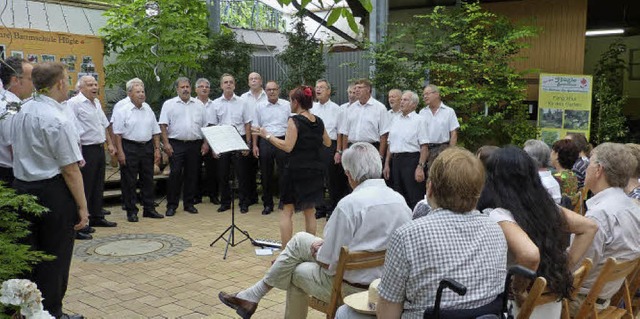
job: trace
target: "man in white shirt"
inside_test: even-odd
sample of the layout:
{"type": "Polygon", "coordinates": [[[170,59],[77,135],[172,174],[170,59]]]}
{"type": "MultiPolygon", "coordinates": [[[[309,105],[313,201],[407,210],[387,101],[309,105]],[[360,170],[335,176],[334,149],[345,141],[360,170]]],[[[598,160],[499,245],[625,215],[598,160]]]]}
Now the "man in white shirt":
{"type": "Polygon", "coordinates": [[[138,209],[136,205],[136,181],[140,179],[143,208],[143,217],[162,219],[164,216],[156,212],[154,203],[153,180],[154,163],[159,164],[161,155],[160,146],[160,135],[161,131],[153,111],[145,101],[146,97],[143,82],[136,78],[127,82],[126,87],[130,102],[121,106],[112,116],[113,129],[121,175],[121,186],[123,199],[128,222],[138,222],[138,209]]]}
{"type": "Polygon", "coordinates": [[[401,90],[397,89],[391,89],[388,94],[388,98],[389,106],[391,107],[388,112],[391,116],[391,121],[402,114],[400,102],[403,94],[401,90]]]}
{"type": "MultiPolygon", "coordinates": [[[[235,78],[229,74],[223,74],[220,81],[221,88],[223,92],[222,96],[214,100],[214,107],[207,114],[207,123],[210,125],[233,125],[249,147],[251,144],[251,124],[254,114],[252,114],[245,100],[234,93],[235,87],[235,78]]],[[[246,157],[249,156],[249,151],[238,154],[230,153],[216,154],[219,158],[218,167],[219,185],[221,200],[220,198],[221,205],[218,209],[218,212],[223,212],[231,208],[231,189],[229,183],[231,176],[231,164],[233,164],[235,173],[238,180],[238,196],[240,209],[241,213],[247,213],[250,202],[249,180],[246,157]]]]}
{"type": "Polygon", "coordinates": [[[338,153],[342,154],[343,150],[347,148],[348,142],[348,138],[344,135],[348,132],[346,128],[347,124],[347,120],[349,115],[349,113],[352,109],[350,108],[358,99],[356,95],[355,88],[355,83],[350,83],[347,89],[348,97],[348,101],[340,105],[343,115],[338,123],[338,139],[342,141],[341,146],[343,147],[337,150],[338,153]]]}
{"type": "MultiPolygon", "coordinates": [[[[256,72],[251,72],[248,76],[248,83],[250,90],[241,95],[247,105],[249,113],[253,116],[258,106],[265,103],[267,99],[267,95],[263,87],[263,80],[260,74],[256,72]]],[[[247,187],[249,195],[249,206],[258,202],[257,183],[257,173],[259,160],[251,156],[246,157],[247,170],[247,179],[248,185],[247,187]]],[[[252,145],[251,148],[256,145],[252,145]]]]}
{"type": "Polygon", "coordinates": [[[428,131],[428,135],[430,140],[429,149],[429,156],[427,162],[427,171],[433,161],[438,155],[442,151],[447,147],[456,145],[458,135],[457,131],[460,126],[455,111],[442,102],[439,88],[432,84],[425,86],[423,93],[423,98],[427,106],[418,113],[425,118],[428,131]]]}
{"type": "Polygon", "coordinates": [[[162,107],[159,122],[162,133],[164,151],[169,156],[170,172],[167,190],[167,206],[166,217],[175,215],[181,191],[183,195],[183,210],[195,214],[199,212],[194,205],[194,199],[197,191],[199,167],[202,154],[208,153],[208,144],[204,143],[201,128],[207,126],[204,105],[198,100],[191,96],[191,88],[189,78],[181,77],[176,80],[176,88],[178,96],[166,101],[162,107]]]}
{"type": "Polygon", "coordinates": [[[335,206],[348,192],[346,180],[341,164],[342,141],[339,137],[338,126],[344,113],[342,108],[330,100],[331,94],[331,86],[326,79],[321,79],[316,82],[315,88],[317,101],[313,105],[311,112],[322,119],[326,130],[332,142],[331,146],[323,149],[323,154],[326,167],[326,183],[329,193],[330,201],[323,207],[316,207],[316,218],[320,218],[330,216],[335,206]]]}
{"type": "Polygon", "coordinates": [[[89,75],[81,77],[78,81],[79,93],[67,101],[67,106],[73,112],[76,122],[80,128],[80,139],[82,155],[86,163],[82,169],[84,187],[90,218],[90,226],[95,227],[116,227],[117,223],[106,220],[103,211],[103,198],[106,164],[104,150],[104,144],[106,140],[108,150],[112,157],[116,155],[116,149],[107,130],[109,123],[102,109],[100,102],[97,98],[99,88],[98,83],[94,77],[89,75]]]}
{"type": "MultiPolygon", "coordinates": [[[[411,211],[401,196],[386,186],[383,180],[379,178],[383,169],[378,150],[368,143],[356,143],[344,152],[342,163],[353,191],[339,202],[332,217],[324,228],[324,240],[307,233],[300,232],[293,237],[268,271],[264,278],[252,287],[235,294],[219,293],[220,300],[226,305],[234,309],[243,318],[250,318],[255,311],[260,300],[274,287],[288,291],[284,319],[302,319],[307,317],[309,294],[324,301],[328,301],[332,293],[332,286],[341,247],[346,246],[352,251],[380,251],[386,249],[388,240],[395,230],[411,220],[411,211]]],[[[363,270],[345,272],[343,290],[346,295],[361,291],[382,274],[382,266],[363,270]]]]}
{"type": "Polygon", "coordinates": [[[33,66],[25,60],[17,57],[10,57],[0,64],[0,76],[3,86],[0,90],[0,181],[5,182],[5,186],[10,187],[14,179],[13,170],[11,147],[12,138],[10,133],[11,127],[11,118],[17,111],[23,100],[31,96],[33,89],[33,84],[31,78],[31,74],[33,66]]]}
{"type": "MultiPolygon", "coordinates": [[[[201,156],[205,166],[205,175],[203,179],[200,171],[198,175],[199,179],[199,187],[198,194],[196,198],[196,203],[202,202],[202,196],[208,196],[212,204],[219,205],[218,194],[217,159],[212,154],[211,150],[205,154],[201,156]]],[[[210,110],[214,107],[213,102],[209,97],[210,91],[210,81],[205,78],[201,78],[196,81],[196,89],[197,99],[204,104],[205,110],[205,115],[213,110],[210,110]]]]}
{"type": "Polygon", "coordinates": [[[393,189],[402,194],[411,210],[425,196],[425,175],[424,170],[429,151],[428,146],[429,140],[424,118],[417,114],[415,111],[419,101],[418,95],[412,91],[405,91],[401,97],[400,108],[401,115],[395,118],[391,125],[389,133],[389,147],[387,151],[383,175],[388,181],[391,177],[393,189]]]}
{"type": "MultiPolygon", "coordinates": [[[[254,157],[258,158],[260,163],[261,181],[263,194],[262,199],[264,207],[261,215],[267,215],[271,213],[274,208],[272,183],[273,181],[274,163],[278,169],[278,176],[282,179],[284,171],[285,160],[287,156],[285,152],[275,147],[268,141],[253,134],[253,153],[254,157]]],[[[274,81],[270,81],[266,83],[267,101],[258,104],[255,113],[253,125],[259,127],[263,127],[274,136],[283,140],[287,129],[289,117],[291,113],[290,103],[283,99],[279,99],[280,91],[279,85],[274,81]]]]}
{"type": "MultiPolygon", "coordinates": [[[[595,194],[586,203],[588,209],[585,216],[594,220],[598,225],[598,230],[590,247],[585,254],[585,258],[590,258],[593,262],[593,267],[584,281],[575,300],[571,302],[570,310],[575,313],[591,288],[605,263],[608,258],[614,258],[618,261],[627,261],[636,259],[640,257],[640,209],[624,191],[628,181],[637,164],[636,159],[623,144],[613,143],[602,143],[591,152],[590,162],[586,171],[585,186],[595,194]]],[[[596,302],[596,308],[602,309],[609,306],[610,299],[620,288],[625,278],[613,282],[609,283],[604,286],[596,302]]]]}
{"type": "Polygon", "coordinates": [[[534,161],[537,165],[540,178],[543,185],[549,194],[557,204],[560,204],[562,195],[561,194],[559,183],[552,175],[548,168],[550,165],[550,147],[542,141],[530,139],[525,142],[523,149],[534,161]]]}

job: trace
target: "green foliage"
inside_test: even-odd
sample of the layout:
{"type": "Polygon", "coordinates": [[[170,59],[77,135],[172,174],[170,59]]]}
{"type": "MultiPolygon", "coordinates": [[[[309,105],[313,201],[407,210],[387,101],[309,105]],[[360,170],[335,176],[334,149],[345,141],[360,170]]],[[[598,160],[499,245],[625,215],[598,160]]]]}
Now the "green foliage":
{"type": "Polygon", "coordinates": [[[222,2],[221,15],[221,22],[234,27],[245,28],[250,28],[260,30],[266,30],[283,31],[287,28],[280,12],[262,3],[263,2],[223,0],[222,2]]]}
{"type": "Polygon", "coordinates": [[[287,92],[299,85],[303,84],[313,86],[315,85],[315,81],[323,77],[326,69],[323,59],[323,52],[322,43],[312,37],[305,30],[304,24],[300,18],[294,24],[294,32],[290,32],[286,33],[288,44],[286,48],[280,53],[276,57],[288,66],[287,77],[282,84],[283,91],[287,92]]]}
{"type": "Polygon", "coordinates": [[[445,103],[455,109],[461,124],[460,143],[471,150],[486,143],[503,144],[522,144],[525,140],[536,136],[537,128],[527,121],[526,106],[521,103],[525,98],[526,84],[521,73],[517,72],[511,65],[522,48],[526,47],[525,38],[536,36],[536,28],[528,26],[515,25],[505,18],[484,10],[476,3],[465,3],[460,7],[452,8],[436,7],[431,14],[416,16],[410,21],[390,26],[389,36],[381,43],[374,46],[372,55],[376,68],[373,80],[375,86],[385,92],[392,88],[411,89],[420,92],[426,80],[439,86],[445,103]],[[485,116],[485,105],[489,115],[485,116]]]}
{"type": "MultiPolygon", "coordinates": [[[[7,187],[0,183],[0,283],[8,279],[16,278],[30,271],[32,266],[43,260],[52,260],[54,257],[46,255],[41,252],[31,250],[29,245],[20,243],[29,233],[28,227],[29,223],[23,217],[19,216],[18,211],[24,214],[29,214],[37,216],[47,212],[46,208],[38,204],[35,197],[30,195],[17,195],[13,189],[7,187]]],[[[4,308],[0,303],[0,313],[4,313],[4,308]]]]}
{"type": "MultiPolygon", "coordinates": [[[[351,10],[348,8],[338,7],[334,8],[332,4],[327,21],[328,25],[333,25],[338,19],[341,16],[346,18],[348,22],[350,29],[354,32],[358,33],[359,29],[351,10]]],[[[367,12],[371,12],[373,10],[373,6],[371,0],[357,0],[367,12]]],[[[276,0],[282,5],[287,5],[291,4],[292,0],[276,0]]],[[[301,7],[304,9],[312,0],[301,0],[301,7]]],[[[333,0],[334,5],[344,0],[333,0]]],[[[324,1],[320,0],[318,1],[321,6],[324,6],[324,1]]]]}
{"type": "Polygon", "coordinates": [[[248,78],[247,77],[250,72],[252,48],[249,44],[238,42],[235,37],[235,34],[229,29],[223,28],[220,34],[212,36],[211,40],[211,44],[207,51],[207,54],[199,62],[202,66],[202,71],[198,72],[198,77],[204,77],[210,80],[211,86],[211,96],[216,97],[222,94],[220,87],[220,77],[225,73],[233,74],[236,79],[236,93],[239,94],[241,89],[248,87],[248,78]]]}
{"type": "Polygon", "coordinates": [[[609,45],[609,49],[602,54],[596,68],[594,75],[594,103],[592,111],[591,141],[596,144],[607,142],[625,142],[628,129],[625,116],[621,113],[626,101],[626,96],[623,95],[623,81],[626,68],[626,64],[621,56],[626,50],[626,46],[620,39],[609,45]]]}

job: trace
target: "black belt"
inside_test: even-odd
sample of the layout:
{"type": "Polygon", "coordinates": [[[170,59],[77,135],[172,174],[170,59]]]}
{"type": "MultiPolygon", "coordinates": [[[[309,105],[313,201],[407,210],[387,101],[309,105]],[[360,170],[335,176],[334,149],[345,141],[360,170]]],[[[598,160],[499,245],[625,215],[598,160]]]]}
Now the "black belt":
{"type": "Polygon", "coordinates": [[[429,149],[430,149],[442,146],[443,145],[447,145],[450,143],[448,142],[445,142],[441,143],[431,143],[427,144],[429,149]]]}
{"type": "Polygon", "coordinates": [[[37,185],[49,183],[57,181],[62,179],[62,175],[60,174],[58,174],[53,177],[46,179],[34,181],[27,181],[21,180],[17,178],[16,177],[15,182],[20,183],[26,185],[37,185]]]}
{"type": "Polygon", "coordinates": [[[397,153],[391,153],[391,157],[394,158],[400,158],[415,157],[417,154],[419,157],[420,153],[420,152],[401,152],[397,153]]]}
{"type": "MultiPolygon", "coordinates": [[[[380,144],[380,142],[366,142],[364,143],[368,143],[372,145],[377,149],[379,148],[380,144]]],[[[358,143],[356,142],[348,142],[348,147],[349,147],[355,143],[358,143]]]]}
{"type": "Polygon", "coordinates": [[[98,143],[96,144],[82,145],[83,148],[92,147],[103,147],[103,143],[98,143]]]}
{"type": "Polygon", "coordinates": [[[173,139],[169,139],[170,142],[174,142],[187,143],[201,143],[202,141],[202,139],[190,140],[183,140],[173,139]]]}
{"type": "Polygon", "coordinates": [[[368,289],[369,287],[369,285],[360,284],[356,283],[352,283],[348,281],[343,279],[343,283],[345,283],[353,287],[361,289],[368,289]]]}
{"type": "Polygon", "coordinates": [[[122,139],[123,142],[126,142],[132,144],[141,145],[145,145],[151,142],[151,140],[144,142],[137,141],[126,139],[122,139]]]}

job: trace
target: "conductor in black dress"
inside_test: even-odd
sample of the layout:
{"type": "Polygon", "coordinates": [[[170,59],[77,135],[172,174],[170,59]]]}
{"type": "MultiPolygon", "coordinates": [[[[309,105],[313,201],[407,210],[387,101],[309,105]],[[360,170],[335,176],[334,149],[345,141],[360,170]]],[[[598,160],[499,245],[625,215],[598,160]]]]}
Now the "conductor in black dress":
{"type": "Polygon", "coordinates": [[[289,92],[291,111],[294,115],[289,118],[284,139],[275,137],[263,127],[252,127],[252,134],[257,135],[288,154],[283,175],[280,203],[282,211],[280,222],[280,228],[282,247],[286,246],[287,242],[291,239],[293,231],[292,217],[295,210],[303,210],[305,215],[305,231],[315,236],[316,230],[315,207],[323,201],[323,172],[324,166],[322,158],[323,148],[331,146],[331,141],[325,129],[323,121],[310,112],[315,98],[314,90],[308,86],[300,86],[289,92]]]}

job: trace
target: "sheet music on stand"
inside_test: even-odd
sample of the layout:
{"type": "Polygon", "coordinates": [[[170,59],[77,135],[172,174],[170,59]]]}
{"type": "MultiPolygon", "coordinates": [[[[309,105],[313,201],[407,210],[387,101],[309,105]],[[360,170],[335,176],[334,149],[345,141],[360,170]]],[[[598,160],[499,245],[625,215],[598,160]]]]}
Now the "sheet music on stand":
{"type": "Polygon", "coordinates": [[[234,151],[249,151],[248,147],[235,127],[230,125],[221,125],[219,126],[212,126],[201,128],[203,134],[214,153],[219,154],[234,151]]]}

